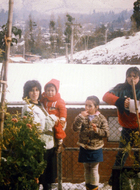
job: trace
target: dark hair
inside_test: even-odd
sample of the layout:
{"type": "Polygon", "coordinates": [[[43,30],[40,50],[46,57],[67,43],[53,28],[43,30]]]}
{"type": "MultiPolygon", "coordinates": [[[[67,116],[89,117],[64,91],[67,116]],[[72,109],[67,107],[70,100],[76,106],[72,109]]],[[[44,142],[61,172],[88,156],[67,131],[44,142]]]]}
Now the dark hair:
{"type": "MultiPolygon", "coordinates": [[[[128,84],[127,79],[127,77],[132,73],[130,72],[134,72],[136,76],[138,76],[140,78],[140,70],[136,67],[131,67],[127,69],[126,74],[126,78],[124,83],[117,84],[112,90],[115,91],[120,91],[126,89],[130,89],[131,91],[132,88],[130,84],[128,84]]],[[[139,89],[140,87],[140,80],[139,81],[136,85],[136,89],[139,89]]]]}
{"type": "Polygon", "coordinates": [[[41,84],[36,80],[31,80],[27,81],[24,85],[23,90],[23,99],[27,97],[29,100],[29,92],[33,89],[31,88],[37,87],[40,93],[39,94],[39,100],[41,97],[41,84]]]}
{"type": "Polygon", "coordinates": [[[140,77],[140,70],[136,67],[130,67],[126,72],[126,79],[129,75],[130,77],[131,72],[134,72],[135,75],[139,77],[140,77]]]}
{"type": "Polygon", "coordinates": [[[93,95],[94,96],[88,96],[86,100],[91,100],[95,106],[98,106],[100,103],[99,99],[97,98],[99,97],[97,97],[93,95]]]}

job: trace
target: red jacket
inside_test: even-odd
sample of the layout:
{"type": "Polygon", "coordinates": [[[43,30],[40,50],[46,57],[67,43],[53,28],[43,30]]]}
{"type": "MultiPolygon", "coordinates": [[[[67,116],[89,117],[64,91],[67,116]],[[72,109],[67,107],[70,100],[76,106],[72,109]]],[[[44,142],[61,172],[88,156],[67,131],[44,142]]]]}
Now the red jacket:
{"type": "Polygon", "coordinates": [[[62,128],[65,126],[67,115],[67,111],[65,103],[63,99],[61,97],[59,92],[58,94],[59,88],[59,86],[60,82],[58,80],[54,79],[53,79],[47,83],[44,88],[45,91],[45,89],[48,84],[52,84],[55,85],[57,91],[55,96],[52,97],[48,97],[44,91],[42,94],[42,96],[40,102],[43,103],[43,104],[45,108],[49,114],[53,114],[58,117],[59,117],[60,121],[57,125],[56,124],[54,128],[55,130],[55,137],[58,139],[64,139],[66,137],[66,133],[64,132],[62,128]]]}
{"type": "Polygon", "coordinates": [[[47,85],[47,84],[51,83],[51,84],[55,85],[55,86],[57,90],[57,91],[56,95],[52,97],[48,97],[44,91],[42,94],[42,96],[40,101],[42,102],[45,108],[48,112],[49,114],[53,114],[61,119],[61,118],[65,118],[66,121],[67,116],[67,112],[65,103],[63,99],[61,97],[59,92],[58,94],[59,88],[59,83],[61,82],[57,81],[59,80],[53,79],[51,80],[45,85],[44,89],[45,91],[45,89],[47,85]]]}
{"type": "MultiPolygon", "coordinates": [[[[117,109],[118,115],[118,121],[119,123],[122,127],[134,129],[138,127],[137,119],[136,114],[132,113],[129,113],[129,116],[126,112],[120,113],[117,109]]],[[[116,101],[120,98],[112,93],[108,92],[106,93],[105,93],[103,97],[103,102],[104,100],[107,104],[111,105],[115,105],[116,101]]]]}

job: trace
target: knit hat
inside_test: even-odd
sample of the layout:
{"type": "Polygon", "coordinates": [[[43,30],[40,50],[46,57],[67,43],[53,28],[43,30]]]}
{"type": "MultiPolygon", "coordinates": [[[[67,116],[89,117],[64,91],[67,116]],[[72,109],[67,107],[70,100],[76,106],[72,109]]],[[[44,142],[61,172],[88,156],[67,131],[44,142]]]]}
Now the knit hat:
{"type": "Polygon", "coordinates": [[[46,84],[44,87],[44,92],[49,84],[53,84],[56,88],[57,93],[58,93],[60,85],[60,81],[56,79],[52,79],[47,83],[46,84]]]}

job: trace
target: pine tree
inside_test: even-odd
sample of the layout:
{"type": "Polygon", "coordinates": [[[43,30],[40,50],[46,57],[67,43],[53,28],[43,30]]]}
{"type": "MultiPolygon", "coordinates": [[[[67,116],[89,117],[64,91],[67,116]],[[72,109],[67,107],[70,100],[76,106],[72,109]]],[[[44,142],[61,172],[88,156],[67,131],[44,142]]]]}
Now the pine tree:
{"type": "Polygon", "coordinates": [[[57,47],[59,51],[61,46],[62,46],[63,40],[63,34],[61,21],[60,16],[58,16],[57,23],[58,27],[57,25],[57,47]]]}
{"type": "Polygon", "coordinates": [[[71,25],[72,25],[74,20],[76,19],[74,18],[68,14],[66,15],[67,19],[67,22],[65,24],[66,27],[64,33],[66,37],[65,39],[66,43],[70,43],[71,39],[72,28],[71,25]]]}
{"type": "Polygon", "coordinates": [[[138,30],[140,30],[140,0],[136,0],[138,1],[134,2],[133,15],[131,16],[131,20],[132,22],[136,22],[137,31],[138,30]]]}
{"type": "Polygon", "coordinates": [[[34,30],[37,25],[36,24],[33,20],[30,14],[29,16],[29,20],[27,22],[25,33],[25,40],[26,52],[35,53],[35,41],[34,30]]]}
{"type": "Polygon", "coordinates": [[[35,48],[35,53],[40,54],[38,55],[42,55],[43,49],[44,49],[44,45],[42,33],[41,28],[42,27],[38,26],[36,35],[35,48]]]}
{"type": "Polygon", "coordinates": [[[50,36],[51,48],[52,52],[56,51],[54,50],[55,48],[56,35],[55,30],[56,30],[55,25],[55,21],[54,20],[50,20],[49,28],[50,32],[50,36]]]}

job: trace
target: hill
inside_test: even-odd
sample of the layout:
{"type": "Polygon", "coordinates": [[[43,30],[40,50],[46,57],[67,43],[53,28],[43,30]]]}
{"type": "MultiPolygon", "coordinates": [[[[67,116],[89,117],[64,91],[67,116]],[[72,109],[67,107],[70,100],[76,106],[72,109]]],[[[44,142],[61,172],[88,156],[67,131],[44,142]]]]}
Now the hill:
{"type": "MultiPolygon", "coordinates": [[[[91,50],[81,51],[73,54],[73,63],[76,64],[97,64],[101,65],[104,64],[115,65],[130,64],[139,65],[140,63],[140,32],[138,32],[131,36],[127,37],[124,37],[126,36],[116,38],[113,40],[109,42],[104,45],[99,46],[92,49],[91,50]]],[[[67,63],[66,57],[64,56],[53,59],[45,59],[41,61],[44,63],[59,63],[57,64],[63,63],[67,63]]],[[[71,60],[71,55],[69,55],[69,60],[71,60]]]]}
{"type": "Polygon", "coordinates": [[[104,45],[99,46],[88,51],[84,51],[74,54],[74,61],[75,63],[86,64],[140,64],[140,32],[137,32],[135,35],[127,37],[119,37],[109,42],[104,45]]]}

